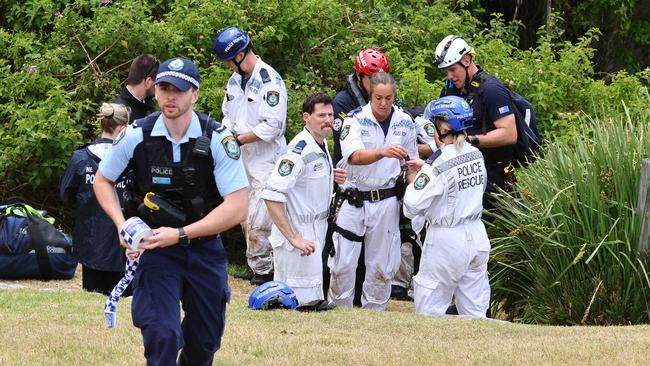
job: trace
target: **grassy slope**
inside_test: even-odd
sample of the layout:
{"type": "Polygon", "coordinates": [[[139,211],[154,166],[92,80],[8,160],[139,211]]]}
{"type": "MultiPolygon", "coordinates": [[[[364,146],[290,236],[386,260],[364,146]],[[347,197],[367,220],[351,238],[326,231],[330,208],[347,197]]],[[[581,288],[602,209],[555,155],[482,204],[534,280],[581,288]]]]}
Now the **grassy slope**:
{"type": "MultiPolygon", "coordinates": [[[[233,300],[228,309],[228,321],[221,351],[217,354],[215,364],[236,365],[264,364],[375,365],[486,364],[645,364],[650,354],[650,326],[610,327],[544,327],[497,322],[431,318],[415,315],[411,303],[391,302],[389,312],[381,313],[356,309],[348,310],[339,309],[322,313],[301,313],[289,311],[254,312],[246,309],[246,299],[253,287],[242,281],[232,280],[233,300]]],[[[106,329],[102,314],[103,296],[80,291],[78,282],[29,282],[31,287],[67,287],[69,291],[47,291],[31,289],[0,290],[0,365],[30,365],[37,364],[60,365],[131,365],[143,363],[141,338],[138,330],[130,324],[130,300],[120,301],[117,329],[106,329]]]]}

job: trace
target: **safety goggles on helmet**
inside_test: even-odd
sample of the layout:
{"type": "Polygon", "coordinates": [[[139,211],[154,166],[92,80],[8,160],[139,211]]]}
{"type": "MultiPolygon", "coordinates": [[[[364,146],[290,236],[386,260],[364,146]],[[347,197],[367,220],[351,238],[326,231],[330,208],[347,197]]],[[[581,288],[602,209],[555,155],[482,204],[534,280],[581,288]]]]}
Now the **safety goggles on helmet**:
{"type": "Polygon", "coordinates": [[[457,132],[461,132],[473,126],[473,113],[470,104],[462,98],[457,96],[446,96],[439,99],[430,101],[424,114],[424,118],[428,120],[434,121],[437,119],[441,119],[449,123],[453,131],[457,132]]]}
{"type": "Polygon", "coordinates": [[[435,52],[434,66],[441,68],[446,68],[460,61],[464,55],[468,54],[475,55],[474,51],[464,39],[458,36],[453,35],[449,35],[442,40],[437,46],[435,52]]]}
{"type": "Polygon", "coordinates": [[[378,72],[390,72],[390,65],[388,59],[381,50],[374,48],[365,48],[357,53],[354,63],[354,68],[357,73],[371,76],[378,72]]]}
{"type": "Polygon", "coordinates": [[[249,309],[262,310],[266,310],[279,308],[290,309],[296,309],[298,306],[298,302],[294,291],[288,286],[282,282],[278,281],[269,281],[257,287],[251,294],[248,301],[248,305],[249,309]]]}

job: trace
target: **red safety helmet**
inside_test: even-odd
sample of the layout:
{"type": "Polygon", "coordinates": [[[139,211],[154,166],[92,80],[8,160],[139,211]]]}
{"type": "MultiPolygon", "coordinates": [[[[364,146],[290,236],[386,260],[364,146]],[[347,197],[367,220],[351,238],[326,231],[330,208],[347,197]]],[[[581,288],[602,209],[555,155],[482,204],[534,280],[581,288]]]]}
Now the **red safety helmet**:
{"type": "Polygon", "coordinates": [[[366,48],[358,52],[354,64],[354,68],[357,74],[364,74],[370,76],[378,72],[390,72],[390,65],[388,60],[384,53],[380,50],[375,48],[366,48]]]}

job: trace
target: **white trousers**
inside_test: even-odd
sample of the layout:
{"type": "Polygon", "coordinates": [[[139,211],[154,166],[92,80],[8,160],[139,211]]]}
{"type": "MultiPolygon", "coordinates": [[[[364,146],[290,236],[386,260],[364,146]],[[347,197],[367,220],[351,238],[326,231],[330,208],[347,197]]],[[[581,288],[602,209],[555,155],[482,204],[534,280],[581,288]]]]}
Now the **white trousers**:
{"type": "Polygon", "coordinates": [[[271,245],[269,241],[269,237],[271,233],[272,221],[265,204],[260,198],[264,185],[258,181],[249,177],[251,183],[248,194],[249,200],[248,216],[246,221],[241,224],[247,244],[246,254],[248,265],[254,273],[261,274],[267,274],[273,271],[273,254],[271,245]]]}
{"type": "Polygon", "coordinates": [[[322,281],[322,255],[327,227],[327,220],[320,220],[316,222],[308,224],[304,223],[292,223],[293,228],[299,232],[304,239],[312,241],[315,245],[315,252],[307,256],[301,256],[299,251],[294,248],[278,230],[274,227],[271,239],[271,244],[273,248],[274,268],[274,280],[283,282],[293,289],[295,293],[299,303],[303,304],[315,300],[324,300],[322,281]]]}
{"type": "MultiPolygon", "coordinates": [[[[364,201],[364,206],[360,208],[353,207],[346,201],[342,206],[338,214],[336,222],[338,226],[364,238],[365,248],[364,247],[366,272],[363,284],[361,301],[364,308],[380,310],[385,310],[390,296],[392,278],[399,265],[400,259],[399,206],[395,196],[381,201],[375,202],[364,201]]],[[[328,296],[331,303],[341,307],[352,307],[353,303],[356,269],[361,250],[361,243],[346,239],[340,233],[334,232],[333,236],[334,256],[328,259],[331,276],[328,296]]]]}
{"type": "Polygon", "coordinates": [[[489,246],[485,247],[487,236],[484,224],[479,220],[449,228],[430,226],[427,232],[426,243],[423,249],[419,272],[414,278],[414,296],[416,313],[431,315],[444,315],[454,296],[459,315],[467,315],[484,318],[489,305],[490,291],[487,268],[489,256],[489,246]]]}

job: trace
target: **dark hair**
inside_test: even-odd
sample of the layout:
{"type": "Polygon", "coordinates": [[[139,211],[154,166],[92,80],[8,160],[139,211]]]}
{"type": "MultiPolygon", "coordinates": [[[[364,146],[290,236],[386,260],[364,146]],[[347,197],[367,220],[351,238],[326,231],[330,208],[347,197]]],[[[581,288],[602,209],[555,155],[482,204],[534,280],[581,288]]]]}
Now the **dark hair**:
{"type": "Polygon", "coordinates": [[[328,104],[332,104],[332,98],[325,93],[319,92],[306,97],[303,103],[303,113],[313,114],[316,104],[321,103],[328,105],[328,104]]]}
{"type": "Polygon", "coordinates": [[[143,54],[138,56],[132,61],[127,79],[127,84],[133,85],[138,84],[144,80],[148,77],[155,79],[158,69],[159,65],[159,61],[153,55],[149,54],[143,54]]]}
{"type": "Polygon", "coordinates": [[[123,125],[127,125],[130,116],[130,112],[128,107],[120,104],[112,103],[102,103],[102,104],[97,115],[98,120],[99,119],[101,128],[103,132],[113,133],[117,127],[123,125]]]}
{"type": "Polygon", "coordinates": [[[370,77],[370,88],[369,92],[371,95],[374,88],[374,87],[380,84],[386,84],[390,85],[394,91],[396,86],[395,84],[395,80],[390,73],[382,72],[377,72],[370,77]]]}

